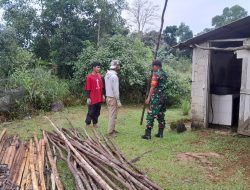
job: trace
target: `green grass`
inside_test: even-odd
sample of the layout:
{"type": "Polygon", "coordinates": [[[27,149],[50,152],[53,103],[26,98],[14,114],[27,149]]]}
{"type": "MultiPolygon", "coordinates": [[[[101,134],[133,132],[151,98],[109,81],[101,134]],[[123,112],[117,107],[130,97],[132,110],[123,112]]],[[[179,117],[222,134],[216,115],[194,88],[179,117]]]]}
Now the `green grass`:
{"type": "MultiPolygon", "coordinates": [[[[168,127],[165,131],[163,139],[152,138],[149,142],[140,138],[144,131],[145,126],[140,126],[139,124],[141,113],[141,106],[124,106],[119,112],[117,123],[117,130],[120,132],[116,138],[114,138],[114,143],[118,146],[128,159],[133,159],[147,151],[154,150],[141,158],[135,165],[147,174],[155,182],[165,189],[174,190],[195,190],[204,189],[233,190],[237,189],[242,190],[250,188],[250,167],[249,163],[250,155],[250,139],[228,136],[224,136],[216,134],[211,130],[204,130],[192,132],[189,128],[187,132],[180,134],[170,131],[168,127]],[[213,158],[209,159],[213,164],[213,169],[209,170],[196,161],[191,162],[184,164],[178,161],[176,155],[185,152],[216,152],[222,154],[224,158],[213,158]],[[209,177],[211,174],[219,179],[214,180],[209,177]],[[243,158],[248,159],[245,163],[243,158]]],[[[64,116],[66,116],[70,119],[75,127],[80,129],[85,126],[84,122],[86,113],[86,107],[76,107],[66,108],[63,112],[57,113],[44,113],[31,119],[17,120],[10,123],[0,125],[0,129],[4,127],[8,128],[8,133],[14,134],[19,134],[22,139],[29,139],[35,131],[40,137],[42,128],[51,132],[52,128],[48,121],[42,116],[47,115],[60,126],[65,127],[69,127],[68,123],[64,116]]],[[[67,190],[73,190],[74,188],[72,176],[63,162],[59,162],[58,164],[62,180],[67,190]]],[[[171,109],[167,111],[167,123],[179,120],[188,120],[189,116],[183,116],[181,109],[171,109]]],[[[100,120],[101,128],[97,130],[102,133],[106,133],[107,127],[107,108],[103,106],[100,120]]],[[[154,127],[153,134],[157,132],[157,127],[154,127]]]]}

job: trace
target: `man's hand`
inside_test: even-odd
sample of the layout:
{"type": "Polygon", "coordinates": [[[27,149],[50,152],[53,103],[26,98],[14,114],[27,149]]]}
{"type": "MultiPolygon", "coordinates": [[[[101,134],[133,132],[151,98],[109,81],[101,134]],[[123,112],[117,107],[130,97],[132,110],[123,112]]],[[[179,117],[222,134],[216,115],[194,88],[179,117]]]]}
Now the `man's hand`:
{"type": "Polygon", "coordinates": [[[149,97],[145,100],[145,104],[148,105],[150,102],[150,98],[149,97]]]}
{"type": "Polygon", "coordinates": [[[91,105],[91,99],[89,98],[87,98],[87,105],[91,105]]]}
{"type": "Polygon", "coordinates": [[[121,100],[117,100],[117,105],[118,107],[122,107],[122,105],[120,101],[121,100]]]}
{"type": "Polygon", "coordinates": [[[107,101],[106,100],[105,96],[103,94],[103,102],[107,101]]]}

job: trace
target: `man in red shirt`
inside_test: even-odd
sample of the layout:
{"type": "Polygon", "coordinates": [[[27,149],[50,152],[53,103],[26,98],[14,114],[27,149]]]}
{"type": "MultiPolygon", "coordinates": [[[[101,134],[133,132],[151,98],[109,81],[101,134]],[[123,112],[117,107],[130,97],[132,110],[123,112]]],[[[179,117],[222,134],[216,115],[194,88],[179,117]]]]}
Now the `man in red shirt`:
{"type": "Polygon", "coordinates": [[[100,114],[101,106],[101,102],[102,104],[105,100],[105,96],[103,94],[103,86],[104,88],[102,77],[99,73],[100,69],[100,63],[98,62],[94,62],[91,64],[93,71],[92,69],[92,73],[89,74],[86,79],[85,89],[87,97],[88,112],[86,117],[85,124],[86,122],[86,127],[90,127],[91,122],[93,123],[93,127],[97,128],[98,127],[97,122],[98,124],[98,118],[100,114]]]}

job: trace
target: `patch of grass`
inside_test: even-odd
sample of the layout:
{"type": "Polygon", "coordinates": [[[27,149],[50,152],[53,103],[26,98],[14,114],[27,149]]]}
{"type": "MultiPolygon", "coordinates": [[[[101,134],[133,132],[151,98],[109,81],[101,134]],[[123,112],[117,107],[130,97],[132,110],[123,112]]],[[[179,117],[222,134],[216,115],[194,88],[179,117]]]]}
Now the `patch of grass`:
{"type": "MultiPolygon", "coordinates": [[[[170,130],[168,125],[164,133],[164,139],[158,139],[154,137],[148,141],[141,139],[141,135],[144,135],[145,124],[142,126],[139,125],[141,113],[141,108],[138,106],[124,106],[119,111],[116,129],[120,132],[113,140],[114,142],[129,160],[133,159],[150,150],[153,150],[141,158],[135,165],[149,176],[155,182],[165,189],[174,190],[196,190],[205,189],[212,190],[216,189],[229,190],[240,189],[242,190],[250,188],[250,184],[247,181],[247,171],[250,171],[250,167],[244,167],[241,163],[240,155],[250,158],[250,138],[241,138],[229,136],[224,136],[216,134],[211,130],[203,130],[192,132],[189,128],[186,132],[179,134],[170,130]],[[224,156],[221,158],[209,158],[215,169],[211,171],[205,166],[197,161],[189,162],[185,164],[178,161],[176,155],[184,152],[216,152],[224,156]],[[209,176],[212,175],[217,176],[218,180],[213,181],[209,176]],[[233,168],[228,172],[226,169],[231,167],[233,168]]],[[[38,133],[41,138],[41,129],[49,130],[53,130],[48,121],[42,116],[47,115],[60,126],[65,127],[69,127],[68,123],[64,116],[66,116],[70,119],[75,127],[81,129],[85,126],[84,122],[86,114],[86,107],[79,107],[65,108],[63,112],[57,113],[44,113],[31,119],[14,121],[9,124],[1,124],[0,129],[4,127],[8,128],[8,133],[18,133],[24,139],[30,138],[34,132],[38,133]]],[[[66,164],[60,161],[58,164],[62,179],[66,188],[72,190],[74,189],[73,178],[68,171],[66,164]]],[[[182,110],[176,108],[167,110],[166,118],[167,124],[181,120],[189,120],[189,116],[183,116],[182,110]]],[[[108,120],[107,108],[103,105],[99,123],[102,127],[97,130],[105,135],[107,129],[107,118],[108,120]]],[[[157,131],[157,122],[152,132],[153,136],[157,131]]]]}
{"type": "Polygon", "coordinates": [[[68,168],[66,163],[63,161],[59,159],[57,163],[58,168],[60,175],[60,177],[65,189],[70,190],[75,190],[75,184],[73,175],[68,168]]]}

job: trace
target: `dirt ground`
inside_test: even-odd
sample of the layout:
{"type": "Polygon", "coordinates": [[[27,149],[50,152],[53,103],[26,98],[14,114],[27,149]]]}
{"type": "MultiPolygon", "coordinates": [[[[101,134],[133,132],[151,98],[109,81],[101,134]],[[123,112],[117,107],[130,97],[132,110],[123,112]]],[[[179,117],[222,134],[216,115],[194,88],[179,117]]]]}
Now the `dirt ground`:
{"type": "MultiPolygon", "coordinates": [[[[195,163],[197,164],[205,170],[209,179],[214,182],[219,182],[225,180],[235,174],[239,168],[244,168],[244,175],[246,179],[248,187],[250,188],[250,148],[248,145],[250,145],[250,143],[246,143],[247,147],[244,149],[235,150],[231,150],[230,147],[225,149],[214,152],[189,152],[181,153],[177,154],[177,158],[180,164],[195,163]],[[228,152],[231,156],[235,158],[235,160],[231,161],[225,158],[226,153],[224,152],[228,152]],[[213,158],[218,159],[222,164],[220,169],[217,163],[213,162],[213,158]],[[220,172],[216,172],[219,168],[220,172]]],[[[237,142],[237,138],[244,138],[249,139],[249,137],[240,136],[234,133],[227,129],[208,129],[197,132],[199,133],[199,137],[197,141],[191,143],[198,146],[204,145],[207,141],[215,136],[225,136],[225,143],[228,143],[229,146],[231,142],[234,145],[236,140],[237,142]]]]}

